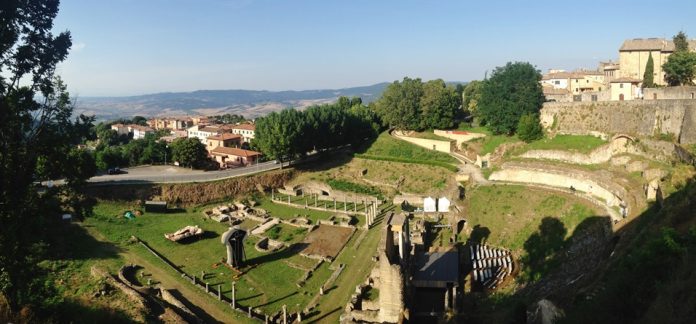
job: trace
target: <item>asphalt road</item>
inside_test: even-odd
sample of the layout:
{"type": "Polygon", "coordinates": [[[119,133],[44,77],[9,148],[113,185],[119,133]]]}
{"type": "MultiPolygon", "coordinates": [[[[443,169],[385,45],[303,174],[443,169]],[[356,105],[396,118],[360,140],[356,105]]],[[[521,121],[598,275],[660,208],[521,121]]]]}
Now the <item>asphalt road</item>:
{"type": "MultiPolygon", "coordinates": [[[[256,165],[225,170],[211,171],[192,170],[175,166],[144,166],[121,169],[125,173],[114,175],[100,175],[90,178],[87,182],[97,184],[118,184],[141,183],[173,183],[196,182],[202,182],[213,181],[252,174],[277,169],[279,169],[281,165],[271,161],[256,165]]],[[[287,162],[282,165],[287,166],[287,162]]]]}

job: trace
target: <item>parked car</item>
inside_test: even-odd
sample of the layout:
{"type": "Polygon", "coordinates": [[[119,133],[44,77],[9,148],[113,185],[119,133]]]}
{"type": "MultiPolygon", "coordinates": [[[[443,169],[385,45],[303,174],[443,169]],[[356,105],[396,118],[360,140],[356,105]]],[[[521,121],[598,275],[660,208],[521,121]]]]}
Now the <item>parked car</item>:
{"type": "Polygon", "coordinates": [[[117,167],[113,168],[109,168],[107,171],[108,174],[111,175],[121,174],[123,172],[117,167]]]}

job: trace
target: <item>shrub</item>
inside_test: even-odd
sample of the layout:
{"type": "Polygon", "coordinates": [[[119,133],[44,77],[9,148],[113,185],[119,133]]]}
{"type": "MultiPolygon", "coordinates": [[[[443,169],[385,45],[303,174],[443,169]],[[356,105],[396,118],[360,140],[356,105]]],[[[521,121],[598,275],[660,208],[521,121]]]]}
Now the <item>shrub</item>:
{"type": "Polygon", "coordinates": [[[539,119],[538,115],[534,114],[524,114],[520,119],[517,128],[517,134],[520,139],[528,143],[543,138],[543,131],[539,119]]]}

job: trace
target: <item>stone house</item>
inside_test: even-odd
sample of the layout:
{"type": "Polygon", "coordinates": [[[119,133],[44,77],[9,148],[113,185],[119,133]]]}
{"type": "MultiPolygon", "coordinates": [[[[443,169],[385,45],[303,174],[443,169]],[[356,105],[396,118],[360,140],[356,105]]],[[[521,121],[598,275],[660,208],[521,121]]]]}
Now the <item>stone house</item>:
{"type": "MultiPolygon", "coordinates": [[[[619,50],[619,77],[637,79],[643,80],[646,65],[650,55],[652,55],[654,66],[654,82],[658,85],[666,85],[664,72],[661,67],[667,60],[669,56],[674,52],[675,46],[673,41],[662,38],[637,38],[635,39],[625,40],[619,50]]],[[[690,51],[696,51],[696,40],[689,40],[689,47],[690,51]]]]}
{"type": "Polygon", "coordinates": [[[612,101],[622,101],[626,100],[643,99],[642,90],[640,86],[642,81],[640,79],[624,78],[617,78],[612,80],[610,84],[611,98],[612,101]]]}
{"type": "Polygon", "coordinates": [[[240,135],[228,133],[222,133],[222,134],[211,136],[206,139],[206,149],[210,152],[219,147],[237,147],[237,148],[241,145],[241,141],[242,137],[240,135]]]}
{"type": "Polygon", "coordinates": [[[195,138],[200,139],[201,143],[205,144],[208,137],[214,136],[223,133],[223,130],[218,127],[212,126],[206,126],[196,125],[187,129],[187,133],[189,138],[195,138]]]}

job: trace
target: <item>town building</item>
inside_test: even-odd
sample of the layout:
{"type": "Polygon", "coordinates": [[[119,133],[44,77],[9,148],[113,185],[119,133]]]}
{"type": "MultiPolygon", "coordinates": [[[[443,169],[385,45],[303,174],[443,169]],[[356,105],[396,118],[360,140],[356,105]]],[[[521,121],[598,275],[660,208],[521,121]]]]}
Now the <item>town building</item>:
{"type": "MultiPolygon", "coordinates": [[[[665,74],[661,66],[667,62],[668,57],[675,51],[674,41],[661,38],[637,38],[635,39],[625,40],[619,50],[619,77],[642,80],[643,78],[648,59],[652,55],[654,66],[654,82],[658,85],[666,85],[665,78],[665,74]]],[[[689,51],[696,51],[696,40],[689,40],[689,51]]]]}
{"type": "Polygon", "coordinates": [[[153,118],[147,121],[148,125],[154,129],[159,130],[165,129],[168,130],[185,130],[193,125],[192,119],[188,117],[167,117],[163,118],[153,118]]]}
{"type": "Polygon", "coordinates": [[[195,125],[187,129],[187,137],[191,138],[195,138],[200,139],[201,143],[205,144],[208,137],[214,136],[222,133],[224,131],[218,127],[210,126],[195,125]]]}
{"type": "Polygon", "coordinates": [[[239,148],[241,145],[242,138],[239,134],[223,133],[222,134],[211,136],[206,139],[206,149],[210,152],[219,147],[226,147],[239,148]]]}
{"type": "Polygon", "coordinates": [[[242,142],[248,143],[254,138],[255,134],[255,125],[250,123],[243,123],[239,124],[230,126],[226,125],[225,128],[230,129],[233,134],[237,134],[242,136],[242,142]]]}
{"type": "Polygon", "coordinates": [[[638,79],[626,78],[617,78],[613,80],[612,79],[610,88],[612,101],[619,101],[639,99],[643,99],[642,90],[640,86],[642,80],[638,79]]]}
{"type": "Polygon", "coordinates": [[[128,128],[129,132],[133,134],[133,139],[144,139],[147,134],[151,134],[155,132],[154,131],[153,129],[147,126],[135,125],[128,125],[128,128]]]}
{"type": "Polygon", "coordinates": [[[111,129],[117,132],[118,135],[126,135],[130,132],[127,125],[121,124],[122,123],[119,123],[111,125],[111,129]]]}
{"type": "Polygon", "coordinates": [[[221,168],[226,168],[244,166],[256,164],[261,154],[259,152],[237,148],[227,147],[218,147],[209,152],[211,156],[216,162],[218,162],[221,168]]]}

